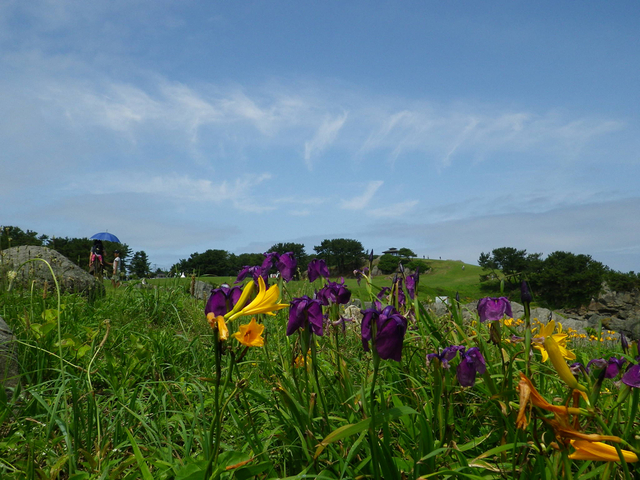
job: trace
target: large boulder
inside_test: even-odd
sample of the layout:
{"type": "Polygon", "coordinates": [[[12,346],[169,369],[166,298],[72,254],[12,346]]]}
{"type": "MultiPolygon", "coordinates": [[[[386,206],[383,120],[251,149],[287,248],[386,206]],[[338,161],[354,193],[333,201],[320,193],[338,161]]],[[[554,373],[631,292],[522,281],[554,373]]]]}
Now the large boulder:
{"type": "Polygon", "coordinates": [[[193,291],[191,293],[195,298],[199,300],[203,300],[206,302],[210,295],[213,288],[212,284],[198,280],[194,282],[190,288],[192,287],[193,291]]]}
{"type": "Polygon", "coordinates": [[[19,381],[19,371],[17,357],[17,347],[13,333],[2,317],[0,317],[0,388],[4,388],[7,400],[12,397],[12,390],[16,387],[19,381]]]}
{"type": "Polygon", "coordinates": [[[104,285],[94,277],[54,250],[45,247],[35,246],[19,246],[10,248],[0,252],[0,276],[9,279],[14,286],[28,288],[33,281],[37,287],[42,288],[46,281],[49,288],[54,288],[55,284],[50,270],[45,261],[50,265],[59,284],[61,292],[82,293],[92,297],[104,295],[105,291],[104,285]],[[30,260],[34,260],[26,264],[30,260]]]}

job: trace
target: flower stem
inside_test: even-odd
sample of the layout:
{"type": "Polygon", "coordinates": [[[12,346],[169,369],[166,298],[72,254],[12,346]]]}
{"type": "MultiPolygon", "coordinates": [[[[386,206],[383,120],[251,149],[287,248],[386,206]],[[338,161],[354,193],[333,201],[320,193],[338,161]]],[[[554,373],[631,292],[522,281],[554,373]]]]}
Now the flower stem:
{"type": "Polygon", "coordinates": [[[629,437],[635,421],[638,410],[638,405],[640,393],[640,388],[632,388],[632,398],[629,413],[625,428],[623,437],[626,441],[629,437]]]}
{"type": "Polygon", "coordinates": [[[377,378],[379,369],[380,359],[376,352],[375,348],[373,348],[373,364],[374,368],[370,394],[370,413],[371,419],[369,437],[370,435],[371,459],[374,476],[376,480],[380,479],[378,452],[378,444],[377,429],[375,419],[375,407],[376,405],[375,394],[377,378]]]}
{"type": "Polygon", "coordinates": [[[525,375],[529,378],[531,374],[530,370],[531,350],[531,332],[530,309],[530,302],[524,302],[525,329],[525,358],[526,362],[525,365],[525,375]]]}

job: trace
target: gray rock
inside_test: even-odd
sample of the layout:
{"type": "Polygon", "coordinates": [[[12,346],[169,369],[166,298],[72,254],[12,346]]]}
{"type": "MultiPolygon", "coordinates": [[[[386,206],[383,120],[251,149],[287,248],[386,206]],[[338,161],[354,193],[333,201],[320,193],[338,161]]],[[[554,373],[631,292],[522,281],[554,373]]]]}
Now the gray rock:
{"type": "Polygon", "coordinates": [[[193,287],[193,291],[192,295],[199,300],[207,300],[211,292],[213,285],[206,282],[200,281],[199,280],[194,283],[193,287]]]}
{"type": "Polygon", "coordinates": [[[49,289],[55,289],[55,283],[50,270],[44,261],[50,265],[58,281],[61,292],[82,293],[91,296],[103,296],[105,292],[104,285],[91,275],[57,252],[46,247],[34,246],[20,246],[10,248],[0,252],[0,277],[9,278],[15,276],[12,282],[12,287],[30,288],[32,281],[39,288],[43,288],[46,281],[49,289]],[[45,261],[37,260],[24,264],[32,259],[41,259],[45,261]]]}
{"type": "Polygon", "coordinates": [[[360,309],[362,308],[362,301],[358,298],[354,298],[352,297],[348,305],[346,306],[350,306],[352,305],[360,309]]]}
{"type": "Polygon", "coordinates": [[[633,340],[640,340],[640,291],[636,290],[629,292],[617,292],[612,290],[605,284],[597,298],[593,298],[588,306],[575,310],[568,310],[560,312],[570,317],[585,322],[589,327],[598,329],[600,323],[606,329],[624,333],[628,337],[633,340]]]}
{"type": "Polygon", "coordinates": [[[11,398],[13,389],[18,385],[19,379],[19,370],[17,358],[17,346],[13,333],[2,317],[0,317],[0,387],[4,387],[7,400],[11,398]]]}

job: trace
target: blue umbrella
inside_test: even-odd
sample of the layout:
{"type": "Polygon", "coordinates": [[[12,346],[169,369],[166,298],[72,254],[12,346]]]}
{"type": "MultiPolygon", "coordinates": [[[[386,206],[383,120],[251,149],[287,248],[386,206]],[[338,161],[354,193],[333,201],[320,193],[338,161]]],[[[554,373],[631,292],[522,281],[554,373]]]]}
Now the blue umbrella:
{"type": "Polygon", "coordinates": [[[121,243],[119,239],[114,235],[110,233],[106,232],[101,232],[96,234],[95,234],[89,239],[99,240],[103,240],[117,243],[121,243]]]}

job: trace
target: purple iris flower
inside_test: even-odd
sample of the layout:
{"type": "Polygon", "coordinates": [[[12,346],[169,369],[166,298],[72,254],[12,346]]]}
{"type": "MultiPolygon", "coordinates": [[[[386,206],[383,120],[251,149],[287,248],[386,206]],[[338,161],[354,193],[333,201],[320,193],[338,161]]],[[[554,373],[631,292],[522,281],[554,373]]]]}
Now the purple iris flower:
{"type": "Polygon", "coordinates": [[[511,317],[513,316],[511,306],[509,300],[505,297],[485,297],[479,301],[477,308],[481,322],[501,320],[505,315],[511,317]]]}
{"type": "Polygon", "coordinates": [[[397,294],[398,305],[404,306],[406,302],[404,291],[402,287],[403,281],[402,277],[398,277],[394,279],[394,281],[392,290],[394,298],[397,294]]]}
{"type": "Polygon", "coordinates": [[[292,299],[290,303],[289,320],[287,327],[286,334],[288,337],[300,328],[306,329],[310,327],[312,332],[316,335],[323,336],[323,320],[322,307],[320,301],[316,299],[312,299],[306,296],[292,299]]]}
{"type": "Polygon", "coordinates": [[[629,345],[627,337],[621,331],[620,336],[621,346],[623,350],[623,353],[628,353],[629,347],[629,345]]]}
{"type": "Polygon", "coordinates": [[[271,252],[267,253],[264,253],[265,257],[261,266],[262,269],[267,275],[275,263],[276,264],[279,259],[280,255],[276,252],[271,252]]]}
{"type": "Polygon", "coordinates": [[[604,369],[607,365],[607,361],[603,358],[599,358],[597,359],[593,359],[588,362],[587,367],[587,371],[590,372],[591,370],[592,365],[597,370],[604,369]]]}
{"type": "Polygon", "coordinates": [[[382,300],[386,298],[390,293],[391,291],[391,287],[381,287],[380,292],[375,296],[379,299],[382,300]]]}
{"type": "Polygon", "coordinates": [[[457,377],[461,386],[469,387],[474,385],[477,373],[483,375],[486,371],[486,362],[480,350],[476,347],[473,347],[465,352],[461,352],[462,359],[457,368],[457,377]]]}
{"type": "Polygon", "coordinates": [[[595,369],[601,370],[606,367],[604,378],[610,379],[614,378],[618,375],[620,370],[626,361],[626,359],[622,358],[610,357],[608,361],[604,360],[603,358],[597,359],[593,359],[588,363],[587,368],[588,370],[593,365],[595,369]]]}
{"type": "Polygon", "coordinates": [[[524,305],[526,303],[531,303],[533,300],[532,294],[531,294],[527,283],[524,279],[521,283],[521,301],[524,305]]]}
{"type": "Polygon", "coordinates": [[[297,266],[297,261],[294,256],[292,252],[286,252],[280,256],[276,266],[285,281],[288,282],[292,280],[296,270],[297,266]]]}
{"type": "Polygon", "coordinates": [[[205,307],[205,315],[212,312],[216,316],[223,316],[230,311],[231,311],[239,299],[242,293],[242,289],[237,286],[231,288],[227,286],[221,286],[220,288],[212,289],[211,294],[205,307]]]}
{"type": "Polygon", "coordinates": [[[353,273],[356,279],[359,286],[362,279],[366,274],[368,270],[367,266],[366,268],[365,266],[362,271],[360,270],[354,270],[353,273]]]}
{"type": "Polygon", "coordinates": [[[588,370],[582,363],[578,362],[577,362],[570,364],[569,368],[572,374],[577,377],[581,372],[585,374],[585,376],[588,372],[588,370]]]}
{"type": "Polygon", "coordinates": [[[431,353],[426,356],[428,366],[432,360],[437,358],[440,362],[443,368],[447,369],[450,368],[449,362],[454,359],[458,352],[464,353],[466,347],[459,345],[445,347],[440,353],[431,353]]]}
{"type": "Polygon", "coordinates": [[[622,382],[628,386],[636,388],[640,388],[640,364],[636,364],[629,368],[626,373],[622,377],[622,382]]]}
{"type": "Polygon", "coordinates": [[[330,303],[335,304],[347,304],[351,297],[351,293],[344,284],[344,279],[341,279],[341,283],[333,282],[328,282],[326,286],[321,289],[316,293],[316,297],[323,305],[328,306],[330,303]]]}
{"type": "Polygon", "coordinates": [[[309,262],[307,272],[308,270],[308,277],[310,282],[314,281],[321,276],[327,279],[329,278],[329,271],[325,261],[322,259],[314,259],[309,262]]]}
{"type": "Polygon", "coordinates": [[[388,306],[381,311],[376,308],[371,308],[366,310],[362,310],[363,317],[361,327],[361,334],[364,351],[369,351],[369,341],[371,340],[379,357],[384,360],[389,359],[400,361],[402,352],[403,341],[407,326],[407,320],[392,306],[388,306]],[[373,336],[372,326],[375,326],[375,339],[373,336]]]}
{"type": "Polygon", "coordinates": [[[265,274],[261,266],[244,266],[238,274],[236,281],[233,283],[239,283],[243,281],[246,277],[251,276],[255,282],[261,275],[267,284],[266,272],[265,274]]]}
{"type": "Polygon", "coordinates": [[[343,331],[343,334],[346,330],[346,322],[353,322],[353,319],[347,318],[341,316],[338,320],[329,322],[334,326],[341,326],[343,331]]]}
{"type": "Polygon", "coordinates": [[[415,273],[406,277],[406,286],[409,297],[413,300],[415,297],[415,293],[418,285],[419,279],[419,267],[417,267],[415,273]]]}

